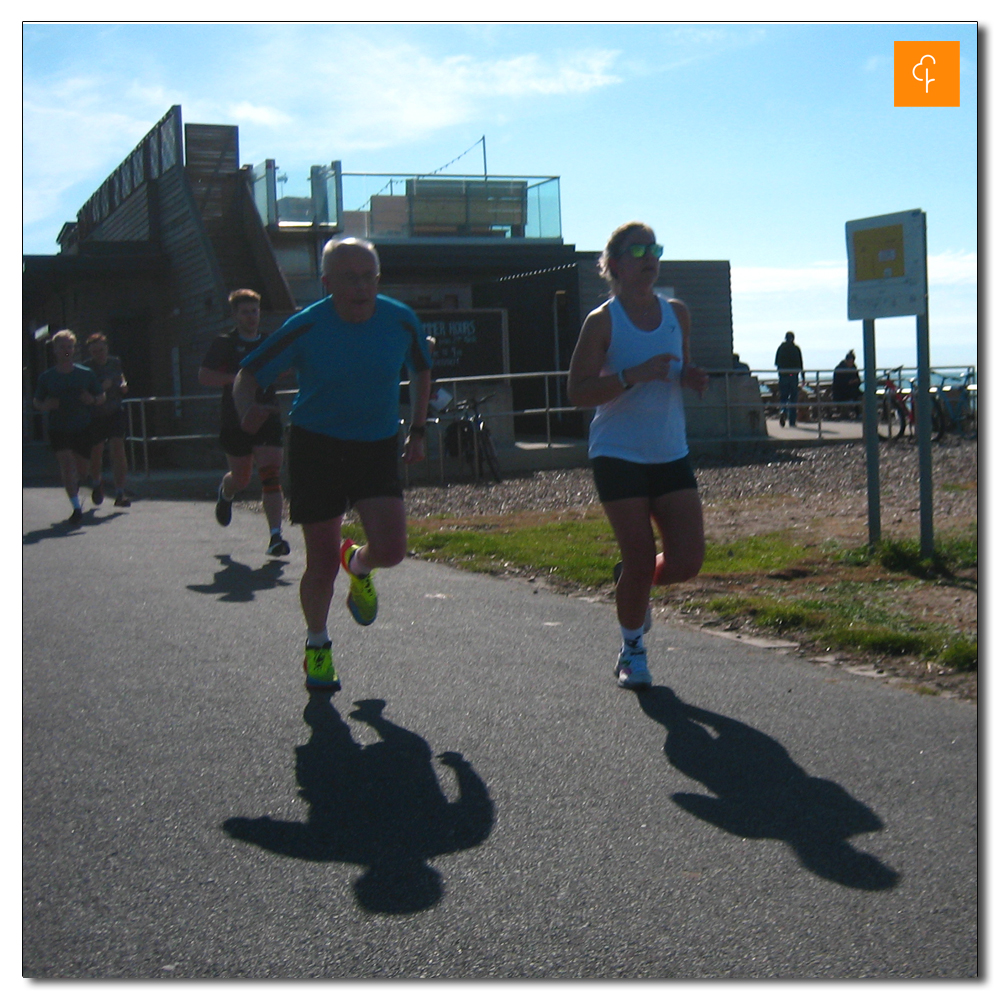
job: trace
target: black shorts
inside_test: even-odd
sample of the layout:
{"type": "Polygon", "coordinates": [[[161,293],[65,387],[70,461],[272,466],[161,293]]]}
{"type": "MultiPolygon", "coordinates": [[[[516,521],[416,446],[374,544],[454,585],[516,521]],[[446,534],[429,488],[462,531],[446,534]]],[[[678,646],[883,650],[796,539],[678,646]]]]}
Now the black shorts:
{"type": "Polygon", "coordinates": [[[697,483],[688,456],[668,463],[643,464],[604,456],[596,456],[592,461],[595,483],[601,503],[634,498],[654,498],[670,493],[687,489],[697,489],[697,483]]]}
{"type": "Polygon", "coordinates": [[[89,459],[94,441],[90,426],[81,431],[64,431],[49,427],[49,440],[52,450],[57,453],[63,451],[70,450],[82,458],[89,459]]]}
{"type": "Polygon", "coordinates": [[[90,425],[93,444],[104,442],[112,438],[124,438],[126,422],[124,410],[119,409],[110,413],[104,414],[95,414],[90,425]]]}
{"type": "Polygon", "coordinates": [[[288,449],[290,520],[299,524],[319,523],[339,517],[359,501],[375,497],[403,497],[398,471],[399,443],[397,435],[374,441],[342,440],[294,426],[290,429],[288,449]]]}
{"type": "Polygon", "coordinates": [[[223,426],[220,433],[219,442],[225,454],[235,457],[246,457],[251,455],[255,447],[264,446],[283,447],[283,427],[280,416],[272,413],[254,435],[248,434],[238,426],[223,426]]]}

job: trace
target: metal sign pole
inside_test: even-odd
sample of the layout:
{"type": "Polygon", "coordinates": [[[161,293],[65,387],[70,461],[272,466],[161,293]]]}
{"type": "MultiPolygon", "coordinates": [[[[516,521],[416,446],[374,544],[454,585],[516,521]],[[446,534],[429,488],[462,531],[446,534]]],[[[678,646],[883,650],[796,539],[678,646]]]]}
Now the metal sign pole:
{"type": "Polygon", "coordinates": [[[881,535],[880,504],[879,450],[878,441],[878,417],[876,389],[875,338],[875,320],[865,318],[863,325],[864,383],[864,412],[865,416],[863,427],[866,450],[867,470],[869,545],[873,550],[878,543],[881,535]]]}
{"type": "Polygon", "coordinates": [[[918,440],[920,515],[920,545],[921,557],[927,559],[933,555],[934,547],[933,514],[933,486],[931,445],[932,427],[932,412],[930,388],[929,340],[928,319],[926,311],[916,317],[917,337],[917,396],[916,423],[918,440]]]}

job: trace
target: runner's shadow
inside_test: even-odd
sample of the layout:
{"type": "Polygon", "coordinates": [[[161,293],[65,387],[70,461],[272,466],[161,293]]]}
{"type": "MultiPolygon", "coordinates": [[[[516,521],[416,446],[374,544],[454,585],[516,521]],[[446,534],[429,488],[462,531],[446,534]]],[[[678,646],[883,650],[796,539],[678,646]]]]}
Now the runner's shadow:
{"type": "Polygon", "coordinates": [[[312,730],[308,743],[296,748],[299,795],[311,806],[306,823],[259,818],[231,817],[221,825],[228,835],[282,855],[317,862],[345,862],[366,868],[353,885],[358,903],[366,910],[379,913],[413,913],[434,907],[443,894],[440,874],[427,863],[433,857],[472,848],[486,840],[494,823],[494,809],[485,784],[459,753],[446,752],[436,758],[454,771],[460,796],[450,803],[440,788],[428,744],[423,738],[387,720],[382,713],[386,702],[376,699],[359,701],[349,717],[366,722],[382,740],[364,747],[354,741],[349,727],[325,695],[312,694],[303,717],[312,730]]]}
{"type": "Polygon", "coordinates": [[[223,567],[215,573],[213,583],[188,585],[188,589],[203,594],[220,594],[219,600],[226,602],[246,602],[254,600],[256,592],[291,585],[288,581],[280,579],[285,564],[272,560],[260,568],[254,569],[233,559],[229,554],[220,554],[216,556],[223,567]]]}
{"type": "Polygon", "coordinates": [[[852,888],[876,891],[894,888],[900,875],[873,856],[856,849],[847,840],[853,835],[880,830],[884,826],[876,814],[831,780],[811,777],[792,760],[780,742],[741,722],[683,702],[669,688],[655,687],[637,696],[643,711],[668,730],[664,751],[672,765],[707,788],[712,794],[675,793],[672,801],[695,816],[739,837],[757,839],[770,838],[787,842],[807,869],[824,878],[852,888]]]}
{"type": "Polygon", "coordinates": [[[124,515],[120,512],[109,514],[98,518],[93,510],[86,511],[80,525],[71,525],[65,520],[58,522],[53,522],[51,526],[47,528],[33,530],[22,535],[22,546],[35,544],[47,539],[61,538],[80,533],[87,527],[100,526],[110,522],[124,515]]]}

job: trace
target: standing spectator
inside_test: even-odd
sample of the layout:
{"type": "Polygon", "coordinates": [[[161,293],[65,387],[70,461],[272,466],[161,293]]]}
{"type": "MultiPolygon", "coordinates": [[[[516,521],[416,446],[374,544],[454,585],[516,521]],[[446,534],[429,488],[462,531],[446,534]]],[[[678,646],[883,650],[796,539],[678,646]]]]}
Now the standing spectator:
{"type": "Polygon", "coordinates": [[[57,460],[63,485],[72,505],[72,512],[67,522],[74,527],[82,521],[82,506],[79,496],[79,481],[87,475],[91,453],[91,424],[93,407],[104,402],[105,398],[97,378],[92,371],[74,361],[77,339],[72,330],[64,329],[55,334],[51,341],[56,364],[41,374],[33,399],[33,406],[37,411],[49,413],[49,440],[57,460]]]}
{"type": "Polygon", "coordinates": [[[92,488],[92,502],[99,506],[104,499],[103,480],[103,457],[105,441],[109,444],[111,455],[116,507],[127,507],[132,504],[125,494],[127,463],[124,443],[125,429],[125,415],[121,399],[128,388],[119,358],[110,355],[106,336],[98,331],[88,337],[86,343],[89,357],[85,366],[95,373],[105,395],[105,403],[95,407],[92,423],[92,436],[93,444],[90,460],[90,472],[92,488]]]}
{"type": "Polygon", "coordinates": [[[199,383],[204,386],[222,389],[220,442],[230,469],[223,477],[219,487],[215,511],[216,520],[222,527],[231,524],[233,497],[249,484],[256,463],[262,490],[262,502],[270,533],[266,554],[272,556],[288,555],[291,549],[281,534],[283,503],[280,475],[283,458],[283,430],[274,387],[262,391],[258,402],[262,404],[261,420],[251,434],[242,428],[233,401],[233,386],[242,360],[264,342],[259,332],[261,296],[251,289],[236,289],[229,296],[236,327],[228,333],[217,337],[210,346],[198,374],[199,383]]]}
{"type": "Polygon", "coordinates": [[[614,230],[600,259],[601,273],[610,285],[613,297],[588,315],[582,327],[569,369],[568,394],[572,405],[597,409],[590,427],[589,450],[598,494],[619,545],[622,559],[616,585],[616,608],[622,643],[614,671],[620,688],[647,689],[651,682],[643,640],[651,586],[685,581],[700,572],[705,546],[701,503],[688,455],[682,385],[704,394],[708,373],[690,363],[690,315],[683,301],[661,297],[655,290],[662,250],[650,226],[633,221],[614,230]],[[662,537],[663,552],[658,557],[653,522],[662,537]]]}
{"type": "Polygon", "coordinates": [[[790,426],[797,426],[797,407],[800,381],[804,383],[804,372],[801,351],[794,341],[796,337],[792,331],[788,331],[785,336],[785,340],[778,348],[775,357],[775,366],[778,371],[779,381],[780,415],[779,419],[781,427],[785,426],[786,415],[790,426]]]}

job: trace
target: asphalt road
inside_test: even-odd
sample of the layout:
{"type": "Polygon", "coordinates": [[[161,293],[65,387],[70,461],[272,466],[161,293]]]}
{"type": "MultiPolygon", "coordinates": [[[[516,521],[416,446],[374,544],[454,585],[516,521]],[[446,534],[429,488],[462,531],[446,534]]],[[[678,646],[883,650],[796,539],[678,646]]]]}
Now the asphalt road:
{"type": "Polygon", "coordinates": [[[304,564],[300,533],[291,529],[292,555],[269,562],[262,517],[237,508],[228,530],[216,525],[210,503],[140,499],[127,511],[105,504],[75,531],[66,530],[67,500],[55,487],[23,492],[23,974],[29,977],[488,978],[951,978],[977,976],[977,712],[974,706],[920,696],[846,673],[692,631],[657,625],[647,641],[656,685],[644,696],[616,689],[611,669],[617,647],[613,608],[411,560],[378,576],[381,616],[369,629],[354,625],[337,593],[330,623],[344,689],[332,698],[308,698],[302,683],[297,585],[304,564]]]}

